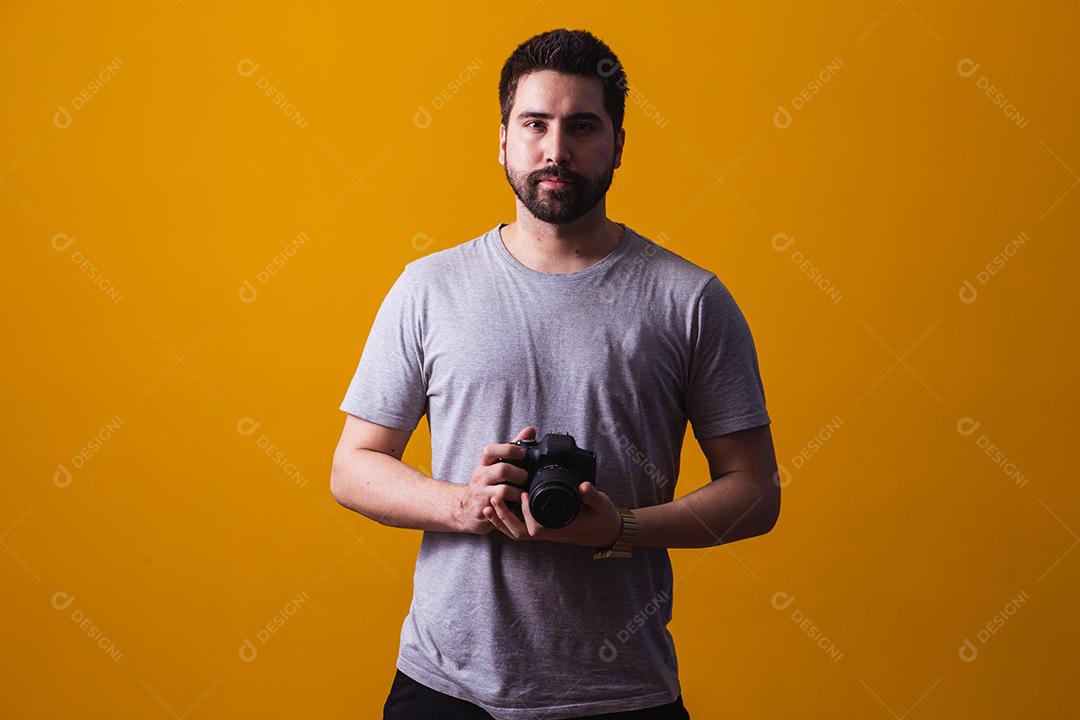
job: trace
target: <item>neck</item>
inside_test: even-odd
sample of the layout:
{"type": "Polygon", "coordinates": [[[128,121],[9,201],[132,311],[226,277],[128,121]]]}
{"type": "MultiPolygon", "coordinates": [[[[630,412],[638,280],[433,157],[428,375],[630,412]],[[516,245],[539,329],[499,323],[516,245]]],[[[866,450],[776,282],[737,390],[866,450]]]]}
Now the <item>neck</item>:
{"type": "Polygon", "coordinates": [[[558,225],[543,222],[537,219],[518,202],[517,220],[502,227],[500,233],[505,247],[519,262],[532,269],[545,273],[566,274],[583,270],[597,263],[615,249],[622,240],[623,226],[607,218],[602,201],[590,212],[570,223],[558,225]]]}

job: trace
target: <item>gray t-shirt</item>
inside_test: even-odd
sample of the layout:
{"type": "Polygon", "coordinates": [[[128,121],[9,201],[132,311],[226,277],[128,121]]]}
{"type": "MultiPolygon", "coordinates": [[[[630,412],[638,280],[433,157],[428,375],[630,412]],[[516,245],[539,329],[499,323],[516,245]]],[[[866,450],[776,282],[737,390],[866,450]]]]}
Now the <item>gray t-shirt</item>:
{"type": "MultiPolygon", "coordinates": [[[[743,313],[718,277],[626,227],[618,246],[594,266],[568,274],[545,274],[522,265],[503,245],[500,224],[475,239],[407,263],[380,306],[341,410],[390,428],[413,429],[426,412],[431,434],[433,477],[467,484],[485,443],[510,441],[524,425],[534,425],[539,440],[548,432],[566,432],[598,458],[596,483],[618,506],[643,507],[672,501],[688,419],[698,440],[770,423],[753,340],[743,313]]],[[[480,705],[498,720],[556,719],[653,707],[672,702],[681,691],[674,642],[667,628],[673,609],[672,573],[667,548],[636,548],[632,558],[592,560],[590,547],[533,540],[515,541],[496,530],[484,535],[424,531],[416,565],[412,603],[402,626],[397,668],[426,686],[480,705]]]]}

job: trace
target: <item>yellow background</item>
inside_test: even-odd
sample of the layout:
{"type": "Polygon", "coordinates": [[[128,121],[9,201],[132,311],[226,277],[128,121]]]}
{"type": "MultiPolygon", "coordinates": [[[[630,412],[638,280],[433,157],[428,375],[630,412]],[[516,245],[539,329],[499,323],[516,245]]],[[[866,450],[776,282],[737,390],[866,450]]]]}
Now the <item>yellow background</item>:
{"type": "MultiPolygon", "coordinates": [[[[497,75],[506,56],[529,35],[555,27],[590,28],[623,59],[636,100],[627,103],[625,156],[609,197],[609,215],[720,275],[752,324],[785,485],[780,523],[771,534],[725,547],[672,551],[676,577],[675,636],[686,703],[694,717],[1065,717],[1078,703],[1076,602],[1080,497],[1067,451],[1076,436],[1077,93],[1077,7],[1063,1],[1007,8],[925,2],[685,4],[441,3],[350,7],[164,0],[150,3],[4,3],[0,17],[4,101],[0,201],[7,261],[4,277],[4,440],[10,465],[0,510],[4,648],[0,671],[2,717],[377,717],[389,686],[420,533],[382,527],[335,504],[328,490],[330,458],[344,418],[338,408],[380,301],[404,263],[513,219],[513,198],[498,162],[497,75]],[[977,275],[1021,232],[1029,240],[982,284],[977,275]],[[1024,121],[1014,122],[982,86],[994,85],[1024,121]],[[842,296],[835,302],[809,277],[810,266],[842,296]],[[975,303],[959,299],[965,280],[979,290],[975,303]],[[773,123],[780,105],[792,116],[787,128],[773,123]],[[303,232],[306,242],[274,261],[303,232]],[[413,122],[423,105],[431,123],[413,122]]],[[[707,481],[704,458],[688,434],[679,495],[707,481]]],[[[430,460],[423,425],[404,458],[419,468],[430,460]]]]}

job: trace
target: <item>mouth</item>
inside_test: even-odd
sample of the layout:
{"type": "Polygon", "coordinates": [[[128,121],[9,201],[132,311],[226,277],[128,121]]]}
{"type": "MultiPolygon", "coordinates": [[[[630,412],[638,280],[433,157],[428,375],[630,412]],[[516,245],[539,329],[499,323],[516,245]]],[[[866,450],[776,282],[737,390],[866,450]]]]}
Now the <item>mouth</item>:
{"type": "Polygon", "coordinates": [[[563,188],[572,184],[571,181],[552,178],[546,178],[541,181],[540,185],[545,185],[554,188],[563,188]]]}

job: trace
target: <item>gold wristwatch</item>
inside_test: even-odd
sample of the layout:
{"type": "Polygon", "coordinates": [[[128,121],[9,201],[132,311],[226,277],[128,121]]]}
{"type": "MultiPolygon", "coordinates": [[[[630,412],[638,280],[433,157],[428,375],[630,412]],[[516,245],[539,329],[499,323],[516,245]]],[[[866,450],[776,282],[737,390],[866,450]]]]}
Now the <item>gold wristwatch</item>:
{"type": "Polygon", "coordinates": [[[627,558],[632,556],[633,539],[636,535],[638,522],[632,509],[626,508],[617,508],[622,520],[620,533],[616,541],[611,547],[604,549],[597,549],[592,556],[594,560],[619,557],[627,558]]]}

